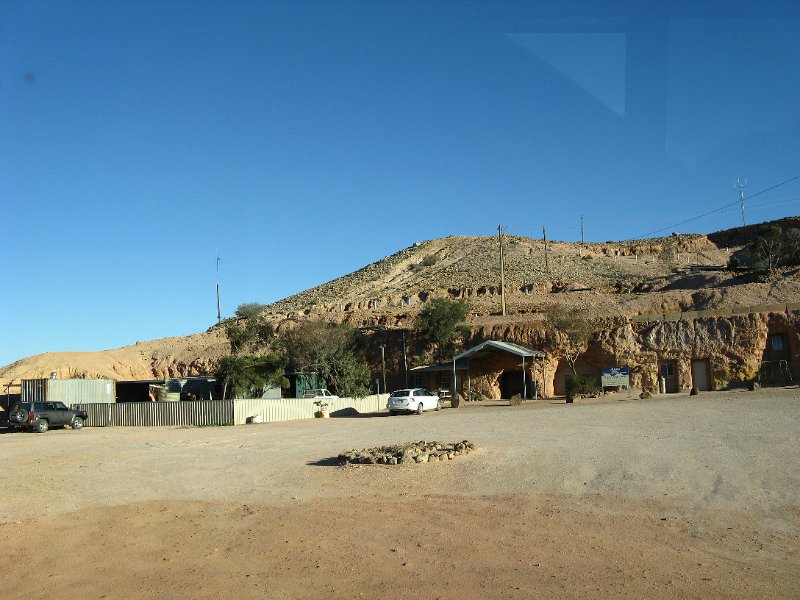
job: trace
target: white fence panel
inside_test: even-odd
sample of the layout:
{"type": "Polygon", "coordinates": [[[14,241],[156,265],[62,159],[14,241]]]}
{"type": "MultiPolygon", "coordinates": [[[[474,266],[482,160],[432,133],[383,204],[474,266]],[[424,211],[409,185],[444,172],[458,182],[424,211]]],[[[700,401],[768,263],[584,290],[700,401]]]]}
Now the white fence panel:
{"type": "MultiPolygon", "coordinates": [[[[311,399],[283,398],[279,399],[246,399],[234,401],[234,424],[245,424],[250,417],[260,417],[263,422],[273,422],[312,418],[318,409],[311,399]]],[[[387,394],[369,396],[364,398],[341,398],[337,400],[328,401],[330,411],[335,418],[336,412],[351,408],[360,413],[367,413],[379,411],[385,407],[387,394]]]]}
{"type": "Polygon", "coordinates": [[[315,407],[310,400],[306,399],[282,398],[278,399],[246,399],[234,401],[234,425],[245,424],[249,417],[260,417],[263,422],[273,422],[312,418],[315,407]]]}
{"type": "Polygon", "coordinates": [[[388,394],[380,394],[378,395],[373,395],[362,398],[342,398],[335,400],[329,402],[329,409],[332,414],[347,408],[353,408],[360,413],[366,413],[379,411],[385,408],[388,394]]]}
{"type": "MultiPolygon", "coordinates": [[[[310,399],[283,398],[279,399],[259,399],[165,402],[146,402],[103,404],[85,404],[81,407],[89,413],[86,426],[189,426],[245,424],[249,417],[260,417],[262,422],[274,422],[313,418],[318,408],[310,399]]],[[[385,408],[387,393],[360,398],[345,398],[329,401],[328,409],[332,416],[377,412],[385,408]]]]}

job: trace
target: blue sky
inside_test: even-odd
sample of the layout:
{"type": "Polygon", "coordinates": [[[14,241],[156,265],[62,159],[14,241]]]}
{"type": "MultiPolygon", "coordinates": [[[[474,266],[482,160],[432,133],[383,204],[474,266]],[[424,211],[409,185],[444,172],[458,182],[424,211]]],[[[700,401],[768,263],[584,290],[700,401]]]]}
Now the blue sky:
{"type": "MultiPolygon", "coordinates": [[[[45,351],[108,349],[143,340],[202,331],[216,322],[215,257],[219,250],[223,317],[244,301],[269,303],[350,272],[418,241],[450,235],[492,235],[501,223],[508,233],[539,237],[544,224],[551,239],[579,240],[582,213],[587,241],[630,239],[661,230],[704,233],[741,225],[739,205],[678,227],[672,225],[737,201],[734,181],[746,177],[748,195],[800,175],[800,9],[795,2],[667,2],[284,2],[4,2],[0,3],[0,196],[4,215],[0,247],[0,364],[45,351]]],[[[800,179],[746,202],[748,224],[800,213],[800,179]]]]}

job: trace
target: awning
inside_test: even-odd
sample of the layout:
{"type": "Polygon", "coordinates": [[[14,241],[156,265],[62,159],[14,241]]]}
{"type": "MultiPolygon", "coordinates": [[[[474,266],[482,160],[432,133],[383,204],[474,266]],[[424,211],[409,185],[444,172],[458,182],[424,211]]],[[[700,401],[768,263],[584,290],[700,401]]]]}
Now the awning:
{"type": "Polygon", "coordinates": [[[514,343],[508,342],[493,341],[489,340],[469,349],[454,357],[454,362],[467,358],[474,360],[479,360],[488,356],[497,350],[505,351],[523,358],[531,357],[538,358],[545,358],[545,353],[540,351],[531,349],[514,343]]]}

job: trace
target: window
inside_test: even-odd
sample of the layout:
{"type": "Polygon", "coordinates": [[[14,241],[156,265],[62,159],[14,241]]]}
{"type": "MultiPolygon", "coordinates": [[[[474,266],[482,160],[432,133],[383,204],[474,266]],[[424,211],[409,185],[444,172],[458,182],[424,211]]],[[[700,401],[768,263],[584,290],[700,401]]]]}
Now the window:
{"type": "Polygon", "coordinates": [[[783,334],[773,334],[769,336],[769,347],[771,351],[776,352],[780,352],[785,350],[785,338],[783,334]]]}
{"type": "Polygon", "coordinates": [[[440,388],[444,389],[448,389],[452,387],[452,376],[450,375],[442,375],[440,378],[440,388]]]}
{"type": "Polygon", "coordinates": [[[675,367],[674,363],[666,363],[661,365],[661,376],[665,378],[671,378],[675,376],[675,367]]]}

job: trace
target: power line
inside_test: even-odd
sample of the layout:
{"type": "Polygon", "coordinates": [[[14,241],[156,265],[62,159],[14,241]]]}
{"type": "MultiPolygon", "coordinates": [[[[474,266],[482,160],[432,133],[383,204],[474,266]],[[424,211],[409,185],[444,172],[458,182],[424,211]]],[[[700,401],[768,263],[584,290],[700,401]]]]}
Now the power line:
{"type": "Polygon", "coordinates": [[[751,209],[764,208],[768,207],[781,205],[790,203],[800,201],[800,196],[794,196],[796,197],[780,200],[778,200],[761,204],[749,205],[751,209]]]}
{"type": "MultiPolygon", "coordinates": [[[[688,219],[683,221],[642,235],[633,239],[642,239],[650,237],[658,233],[676,228],[677,227],[717,213],[734,206],[740,205],[740,199],[716,209],[688,219]]],[[[800,178],[800,174],[780,183],[765,189],[757,193],[747,197],[748,200],[787,184],[800,178]]]]}
{"type": "MultiPolygon", "coordinates": [[[[786,198],[779,200],[770,201],[758,204],[748,204],[748,210],[760,209],[792,203],[800,201],[800,196],[794,196],[796,197],[786,198]]],[[[734,208],[730,208],[727,212],[733,212],[736,210],[734,208]]]]}

